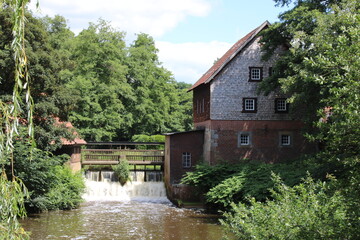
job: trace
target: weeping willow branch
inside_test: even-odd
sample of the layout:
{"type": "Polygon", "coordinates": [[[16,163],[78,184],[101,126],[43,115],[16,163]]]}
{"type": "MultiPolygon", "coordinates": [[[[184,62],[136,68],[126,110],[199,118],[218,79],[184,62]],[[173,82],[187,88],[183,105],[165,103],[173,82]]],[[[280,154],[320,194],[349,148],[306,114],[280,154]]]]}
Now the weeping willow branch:
{"type": "Polygon", "coordinates": [[[19,129],[21,116],[23,112],[22,106],[26,105],[28,132],[31,141],[33,142],[33,124],[32,120],[33,114],[33,101],[31,97],[29,84],[30,80],[27,67],[28,61],[25,50],[25,25],[26,21],[25,14],[25,10],[29,0],[0,0],[0,11],[5,7],[9,7],[13,12],[13,31],[12,29],[13,40],[11,46],[14,53],[15,71],[14,86],[12,99],[12,103],[5,103],[0,100],[0,164],[2,168],[0,176],[0,239],[29,239],[28,235],[18,222],[17,217],[25,216],[24,198],[28,196],[27,191],[21,180],[15,177],[13,166],[14,161],[13,157],[14,146],[13,142],[15,137],[19,135],[19,129]],[[12,179],[9,181],[4,170],[4,166],[10,162],[12,179]],[[22,93],[25,93],[25,101],[22,100],[22,93]]]}

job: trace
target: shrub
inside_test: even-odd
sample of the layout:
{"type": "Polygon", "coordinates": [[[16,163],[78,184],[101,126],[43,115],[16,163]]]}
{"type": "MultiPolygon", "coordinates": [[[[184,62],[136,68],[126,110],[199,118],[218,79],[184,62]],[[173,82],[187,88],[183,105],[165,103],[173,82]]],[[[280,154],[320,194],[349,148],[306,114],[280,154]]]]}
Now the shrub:
{"type": "Polygon", "coordinates": [[[187,172],[184,176],[181,181],[182,184],[187,184],[198,187],[202,191],[205,193],[227,178],[240,171],[240,165],[220,164],[212,166],[205,163],[202,163],[195,166],[195,171],[191,172],[187,172]]]}
{"type": "Polygon", "coordinates": [[[259,201],[264,201],[271,196],[269,189],[270,189],[274,186],[271,180],[271,172],[274,172],[282,177],[287,185],[292,186],[299,183],[302,178],[306,176],[306,171],[311,169],[312,167],[304,164],[300,161],[287,164],[269,164],[253,162],[255,163],[242,163],[234,165],[226,164],[220,164],[213,166],[211,166],[204,164],[197,165],[194,172],[189,172],[183,177],[182,182],[183,183],[198,187],[205,195],[206,200],[209,206],[214,209],[226,209],[233,202],[245,201],[249,197],[253,197],[259,201]]]}
{"type": "Polygon", "coordinates": [[[85,187],[82,177],[78,174],[74,174],[63,164],[70,159],[68,155],[56,156],[48,152],[36,148],[32,150],[30,155],[30,145],[22,141],[18,141],[15,146],[14,159],[15,159],[14,168],[15,175],[19,177],[27,188],[29,192],[30,198],[26,200],[25,204],[27,211],[34,212],[58,209],[67,209],[76,207],[81,199],[81,195],[85,187]],[[56,201],[54,196],[58,196],[56,201]]]}
{"type": "Polygon", "coordinates": [[[206,197],[207,202],[212,203],[225,208],[229,206],[233,201],[237,202],[241,199],[242,191],[246,178],[245,174],[243,171],[231,177],[226,179],[219,184],[212,188],[211,188],[209,192],[207,192],[206,197]]]}
{"type": "Polygon", "coordinates": [[[232,212],[224,214],[225,219],[221,221],[228,231],[232,232],[240,239],[340,239],[354,239],[348,230],[350,225],[346,212],[346,206],[344,203],[344,197],[337,191],[332,191],[331,184],[319,181],[315,182],[312,178],[308,177],[300,184],[293,187],[286,186],[277,176],[273,175],[273,180],[275,184],[275,188],[271,191],[273,199],[265,202],[259,202],[252,198],[249,206],[242,203],[236,204],[232,203],[232,212]]]}
{"type": "MultiPolygon", "coordinates": [[[[150,135],[152,136],[144,135],[134,135],[131,140],[134,142],[157,142],[164,143],[165,141],[165,136],[163,135],[150,135]]],[[[161,145],[153,145],[155,146],[149,145],[138,145],[137,144],[136,149],[143,150],[151,150],[149,149],[163,150],[165,146],[161,145]]]]}
{"type": "Polygon", "coordinates": [[[77,207],[83,201],[81,196],[84,192],[85,186],[82,175],[79,173],[72,173],[71,169],[67,166],[56,166],[51,169],[52,173],[55,177],[54,181],[50,185],[49,191],[43,195],[33,200],[36,206],[41,210],[72,209],[77,207]]]}
{"type": "Polygon", "coordinates": [[[121,160],[118,165],[112,166],[113,171],[114,171],[118,178],[121,185],[123,185],[130,179],[130,175],[129,164],[127,160],[121,160]]]}

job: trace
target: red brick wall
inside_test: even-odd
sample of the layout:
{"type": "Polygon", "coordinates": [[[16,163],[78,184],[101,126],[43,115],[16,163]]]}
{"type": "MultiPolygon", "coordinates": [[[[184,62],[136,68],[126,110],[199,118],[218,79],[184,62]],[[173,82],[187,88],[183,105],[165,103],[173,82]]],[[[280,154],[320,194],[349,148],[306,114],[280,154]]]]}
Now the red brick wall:
{"type": "Polygon", "coordinates": [[[213,120],[195,124],[195,127],[206,127],[206,131],[211,131],[206,135],[205,142],[209,141],[210,148],[210,153],[207,155],[209,159],[204,159],[213,164],[223,160],[235,163],[245,159],[257,160],[271,163],[274,162],[281,162],[298,157],[302,154],[314,152],[316,148],[315,144],[309,144],[302,135],[301,129],[303,125],[300,121],[235,121],[213,120]],[[249,132],[251,135],[251,146],[238,146],[238,136],[240,132],[249,132]],[[280,134],[291,134],[291,146],[280,146],[280,134]]]}
{"type": "Polygon", "coordinates": [[[192,131],[190,132],[178,133],[170,136],[170,163],[169,161],[170,169],[170,180],[169,178],[171,184],[176,184],[180,182],[180,180],[185,173],[193,170],[197,162],[201,159],[203,151],[203,143],[204,139],[203,135],[203,131],[192,131]],[[182,156],[183,152],[187,152],[191,153],[191,168],[183,168],[182,163],[182,156]]]}
{"type": "Polygon", "coordinates": [[[185,132],[172,134],[166,136],[165,163],[165,175],[164,177],[169,199],[173,201],[174,199],[188,200],[196,198],[194,194],[193,188],[188,186],[179,184],[181,179],[186,172],[194,170],[194,166],[202,159],[204,136],[204,131],[191,131],[189,132],[185,132]],[[191,153],[191,168],[183,168],[182,161],[182,156],[183,152],[187,152],[191,153]]]}
{"type": "Polygon", "coordinates": [[[205,121],[210,119],[210,84],[203,84],[193,90],[193,123],[205,121]]]}

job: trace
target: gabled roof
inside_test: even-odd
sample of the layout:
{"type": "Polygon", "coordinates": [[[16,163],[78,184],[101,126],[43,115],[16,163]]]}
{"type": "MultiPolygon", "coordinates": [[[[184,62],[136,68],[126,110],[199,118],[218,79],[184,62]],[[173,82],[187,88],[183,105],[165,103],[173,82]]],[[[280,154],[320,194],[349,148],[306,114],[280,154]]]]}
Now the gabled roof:
{"type": "Polygon", "coordinates": [[[79,134],[75,131],[75,129],[71,123],[72,122],[65,122],[61,121],[58,117],[55,117],[55,125],[58,126],[63,126],[66,128],[70,131],[71,131],[74,137],[74,139],[73,140],[69,140],[64,138],[61,138],[61,141],[62,145],[68,145],[66,146],[73,145],[84,145],[88,143],[84,140],[85,139],[80,138],[79,134]]]}
{"type": "Polygon", "coordinates": [[[270,22],[266,21],[265,22],[242,38],[233,45],[212,67],[187,91],[190,91],[194,89],[200,85],[208,83],[234,58],[246,45],[256,37],[258,33],[264,29],[266,27],[270,26],[270,22]]]}

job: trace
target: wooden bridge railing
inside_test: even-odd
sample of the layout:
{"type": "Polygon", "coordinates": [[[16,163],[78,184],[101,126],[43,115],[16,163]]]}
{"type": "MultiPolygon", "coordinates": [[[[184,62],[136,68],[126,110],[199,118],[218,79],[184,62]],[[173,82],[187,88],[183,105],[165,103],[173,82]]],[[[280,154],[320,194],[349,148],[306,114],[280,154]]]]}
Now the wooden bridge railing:
{"type": "Polygon", "coordinates": [[[164,159],[164,150],[127,150],[105,149],[82,149],[82,165],[113,165],[118,164],[121,159],[126,159],[130,164],[135,165],[163,165],[164,159]]]}

